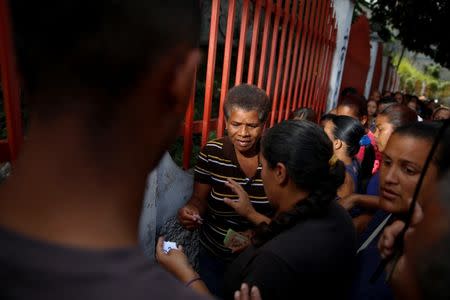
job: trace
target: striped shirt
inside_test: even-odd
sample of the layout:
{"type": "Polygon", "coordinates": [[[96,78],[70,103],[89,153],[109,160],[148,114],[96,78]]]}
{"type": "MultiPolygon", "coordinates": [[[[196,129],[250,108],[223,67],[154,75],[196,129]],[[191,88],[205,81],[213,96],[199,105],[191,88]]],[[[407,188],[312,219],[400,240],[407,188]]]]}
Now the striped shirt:
{"type": "Polygon", "coordinates": [[[241,185],[248,194],[251,202],[256,211],[268,216],[273,212],[265,194],[261,177],[261,165],[258,166],[256,174],[253,178],[248,178],[240,167],[232,142],[228,137],[208,142],[199,154],[195,171],[195,181],[201,183],[211,185],[211,191],[207,200],[207,211],[204,217],[204,222],[200,230],[200,242],[211,254],[226,260],[232,260],[235,256],[229,248],[224,247],[223,242],[227,232],[230,228],[237,232],[241,232],[253,228],[253,225],[246,219],[237,214],[235,210],[229,206],[224,202],[224,198],[237,199],[238,197],[230,188],[225,185],[227,178],[231,178],[241,185]]]}

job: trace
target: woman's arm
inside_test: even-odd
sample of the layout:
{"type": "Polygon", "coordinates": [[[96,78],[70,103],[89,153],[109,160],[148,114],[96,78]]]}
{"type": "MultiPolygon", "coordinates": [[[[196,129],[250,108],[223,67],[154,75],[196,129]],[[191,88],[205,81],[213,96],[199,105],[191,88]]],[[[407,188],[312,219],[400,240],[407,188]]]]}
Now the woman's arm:
{"type": "Polygon", "coordinates": [[[270,223],[271,219],[262,214],[257,212],[252,205],[247,193],[242,187],[242,186],[233,180],[228,178],[228,183],[224,183],[229,187],[238,195],[239,199],[233,199],[225,198],[224,202],[233,208],[240,215],[244,217],[254,224],[258,225],[263,222],[270,223]]]}
{"type": "Polygon", "coordinates": [[[346,210],[350,210],[352,208],[357,205],[367,209],[371,209],[375,210],[380,208],[379,202],[379,198],[378,196],[359,194],[351,194],[338,200],[338,203],[342,205],[346,210]]]}
{"type": "Polygon", "coordinates": [[[181,246],[179,250],[174,249],[170,250],[166,255],[163,250],[163,245],[164,241],[163,237],[159,237],[156,249],[156,259],[160,265],[184,284],[188,286],[199,293],[203,294],[210,295],[210,293],[208,289],[197,273],[192,267],[189,263],[186,256],[183,252],[181,246]]]}
{"type": "Polygon", "coordinates": [[[353,180],[349,173],[347,171],[345,174],[345,178],[344,182],[340,188],[338,189],[337,194],[341,199],[350,195],[354,192],[355,189],[353,180]]]}
{"type": "Polygon", "coordinates": [[[197,228],[202,224],[200,216],[204,214],[207,208],[207,202],[208,196],[211,190],[211,186],[208,184],[194,182],[193,193],[190,199],[185,206],[181,208],[178,212],[178,219],[181,225],[187,229],[192,230],[197,228]]]}

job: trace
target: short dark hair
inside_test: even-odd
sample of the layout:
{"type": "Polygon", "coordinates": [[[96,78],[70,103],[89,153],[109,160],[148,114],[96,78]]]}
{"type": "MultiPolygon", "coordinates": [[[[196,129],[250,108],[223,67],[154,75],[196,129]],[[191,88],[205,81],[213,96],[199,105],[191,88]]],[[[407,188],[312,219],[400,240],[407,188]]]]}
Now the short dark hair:
{"type": "Polygon", "coordinates": [[[388,118],[389,122],[395,129],[409,124],[417,122],[417,115],[415,111],[406,106],[401,104],[396,103],[388,106],[382,111],[377,116],[385,116],[388,118]]]}
{"type": "Polygon", "coordinates": [[[381,98],[378,102],[378,105],[385,105],[397,103],[397,101],[392,97],[391,97],[387,96],[389,97],[385,97],[381,98]]]}
{"type": "Polygon", "coordinates": [[[240,84],[230,89],[227,94],[225,99],[224,108],[224,114],[227,119],[230,117],[232,109],[235,108],[242,109],[246,111],[257,111],[259,120],[262,124],[266,121],[270,110],[270,101],[265,91],[253,85],[245,84],[240,84]]]}
{"type": "Polygon", "coordinates": [[[335,114],[329,113],[325,113],[327,114],[323,114],[320,119],[320,122],[323,122],[332,120],[334,116],[336,116],[335,114]]]}
{"type": "Polygon", "coordinates": [[[345,97],[349,95],[358,95],[358,92],[356,88],[352,87],[347,87],[343,89],[340,94],[341,97],[345,97]]]}
{"type": "Polygon", "coordinates": [[[92,99],[84,99],[86,95],[95,95],[96,99],[103,98],[109,103],[126,95],[159,59],[177,46],[196,47],[199,39],[201,14],[198,0],[137,1],[133,0],[103,1],[73,0],[57,1],[45,0],[41,1],[9,0],[10,4],[18,68],[22,78],[26,96],[31,96],[50,91],[53,97],[40,97],[38,107],[46,106],[40,110],[57,110],[69,104],[79,105],[79,101],[85,100],[86,104],[92,105],[92,99]]]}
{"type": "Polygon", "coordinates": [[[338,106],[345,106],[350,107],[355,110],[356,114],[360,118],[364,116],[368,116],[367,106],[366,102],[361,96],[355,95],[348,95],[346,96],[341,98],[340,103],[339,101],[338,106]]]}
{"type": "Polygon", "coordinates": [[[314,123],[317,121],[317,117],[316,113],[313,109],[309,108],[303,108],[296,110],[291,113],[290,118],[291,119],[306,120],[314,123]]]}

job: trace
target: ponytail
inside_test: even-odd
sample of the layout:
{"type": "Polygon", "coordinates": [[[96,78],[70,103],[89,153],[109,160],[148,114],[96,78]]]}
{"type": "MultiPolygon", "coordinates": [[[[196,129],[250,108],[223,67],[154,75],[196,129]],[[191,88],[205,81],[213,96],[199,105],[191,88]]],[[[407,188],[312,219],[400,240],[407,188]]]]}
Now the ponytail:
{"type": "Polygon", "coordinates": [[[329,174],[317,182],[317,187],[311,191],[307,198],[298,202],[290,211],[279,214],[270,224],[264,222],[257,226],[252,242],[255,247],[260,247],[273,238],[282,232],[292,227],[298,223],[308,219],[320,217],[325,214],[330,203],[335,200],[336,196],[337,190],[344,182],[345,178],[345,166],[341,160],[333,160],[333,156],[330,160],[329,174]]]}

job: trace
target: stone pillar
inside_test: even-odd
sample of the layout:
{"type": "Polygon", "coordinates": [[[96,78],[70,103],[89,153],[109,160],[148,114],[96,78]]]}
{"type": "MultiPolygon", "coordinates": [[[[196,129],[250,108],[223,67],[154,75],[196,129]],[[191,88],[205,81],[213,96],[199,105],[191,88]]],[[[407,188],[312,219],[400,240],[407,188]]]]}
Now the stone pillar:
{"type": "Polygon", "coordinates": [[[334,0],[338,32],[337,30],[336,50],[333,58],[329,86],[329,93],[327,103],[327,111],[336,106],[339,94],[347,50],[354,8],[354,2],[350,0],[334,0]]]}
{"type": "Polygon", "coordinates": [[[370,43],[371,48],[370,53],[370,62],[369,69],[366,81],[364,93],[364,97],[365,96],[367,100],[369,96],[372,89],[372,84],[374,72],[375,67],[378,53],[378,40],[376,37],[372,37],[370,43]]]}

